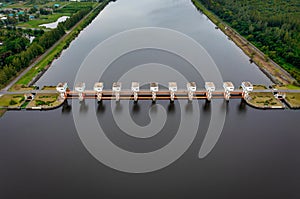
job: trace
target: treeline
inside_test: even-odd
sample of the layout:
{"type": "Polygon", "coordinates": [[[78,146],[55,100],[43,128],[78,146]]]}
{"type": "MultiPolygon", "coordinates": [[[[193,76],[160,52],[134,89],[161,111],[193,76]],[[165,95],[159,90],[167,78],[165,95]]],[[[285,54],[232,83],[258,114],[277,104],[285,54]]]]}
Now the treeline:
{"type": "Polygon", "coordinates": [[[64,47],[64,49],[66,49],[72,41],[73,39],[77,37],[77,36],[80,32],[82,30],[92,22],[95,17],[99,14],[101,10],[103,10],[110,1],[116,1],[114,0],[101,0],[102,3],[93,10],[93,11],[78,27],[72,34],[71,37],[70,37],[65,41],[66,43],[64,47]]]}
{"type": "Polygon", "coordinates": [[[64,22],[63,23],[64,27],[68,30],[71,28],[79,21],[87,14],[92,10],[92,7],[88,8],[86,8],[82,10],[79,11],[70,18],[64,22]]]}
{"type": "Polygon", "coordinates": [[[89,13],[89,9],[85,9],[87,10],[82,10],[72,16],[64,22],[58,24],[57,28],[49,31],[46,31],[43,35],[36,39],[34,41],[31,45],[27,46],[20,45],[23,51],[20,52],[7,57],[3,62],[2,66],[0,66],[0,87],[2,87],[21,70],[29,66],[33,60],[42,54],[48,49],[64,35],[66,30],[70,29],[74,25],[83,18],[85,14],[89,13]]]}
{"type": "Polygon", "coordinates": [[[1,68],[6,65],[7,61],[6,59],[11,56],[12,57],[16,54],[17,54],[25,50],[28,46],[30,42],[29,41],[29,37],[31,36],[38,37],[40,36],[45,32],[42,30],[35,29],[37,30],[26,29],[24,30],[19,28],[17,29],[14,27],[10,27],[10,26],[5,29],[0,29],[0,39],[1,43],[0,50],[0,68],[1,68]]]}
{"type": "Polygon", "coordinates": [[[17,72],[29,66],[32,60],[42,54],[45,50],[49,48],[65,34],[65,30],[62,24],[59,24],[57,28],[50,31],[46,32],[36,41],[35,41],[23,51],[15,55],[10,56],[5,59],[5,65],[0,70],[0,85],[3,85],[7,83],[11,78],[15,76],[17,72]]]}
{"type": "Polygon", "coordinates": [[[226,22],[233,28],[250,41],[268,56],[285,68],[294,77],[300,82],[300,11],[299,0],[275,0],[271,1],[249,0],[198,0],[205,6],[226,22]]]}

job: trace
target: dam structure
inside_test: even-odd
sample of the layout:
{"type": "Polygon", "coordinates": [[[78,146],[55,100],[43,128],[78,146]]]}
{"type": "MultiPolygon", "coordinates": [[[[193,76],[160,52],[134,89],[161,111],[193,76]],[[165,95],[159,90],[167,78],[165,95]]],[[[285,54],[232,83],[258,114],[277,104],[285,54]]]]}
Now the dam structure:
{"type": "MultiPolygon", "coordinates": [[[[188,82],[186,85],[186,89],[179,90],[176,82],[169,82],[168,89],[160,89],[158,82],[150,82],[149,90],[144,89],[140,89],[140,82],[132,82],[130,89],[122,89],[122,82],[113,82],[111,89],[104,89],[104,82],[96,82],[92,90],[87,90],[84,82],[79,82],[75,84],[75,90],[70,90],[67,83],[59,83],[56,87],[56,91],[60,93],[60,97],[64,99],[79,99],[81,102],[85,99],[96,99],[97,101],[108,100],[113,100],[117,101],[124,100],[132,100],[137,103],[140,100],[152,100],[152,102],[159,100],[170,100],[170,102],[174,102],[176,100],[186,100],[190,101],[198,99],[204,99],[209,102],[215,98],[222,98],[229,102],[230,99],[237,98],[246,99],[249,97],[249,93],[253,91],[253,85],[249,82],[242,82],[241,87],[236,90],[232,82],[223,82],[223,90],[217,90],[215,84],[212,82],[205,82],[204,89],[197,89],[196,82],[188,82]]],[[[267,89],[264,91],[259,92],[266,92],[271,91],[267,89]]]]}

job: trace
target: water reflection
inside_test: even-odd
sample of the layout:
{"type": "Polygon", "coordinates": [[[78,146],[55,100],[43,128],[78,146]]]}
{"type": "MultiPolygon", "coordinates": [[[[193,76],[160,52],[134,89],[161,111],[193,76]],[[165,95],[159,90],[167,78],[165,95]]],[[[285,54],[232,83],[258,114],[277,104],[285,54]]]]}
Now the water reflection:
{"type": "Polygon", "coordinates": [[[119,102],[115,102],[116,104],[115,108],[115,112],[118,113],[122,112],[123,107],[121,103],[119,102]]]}
{"type": "Polygon", "coordinates": [[[247,105],[245,101],[246,100],[241,99],[240,104],[239,102],[238,109],[239,111],[237,112],[241,113],[245,113],[247,110],[247,105]]]}
{"type": "Polygon", "coordinates": [[[223,111],[224,110],[226,111],[226,115],[229,111],[229,106],[230,108],[229,103],[229,101],[225,100],[224,99],[221,107],[223,111]]]}
{"type": "Polygon", "coordinates": [[[158,110],[156,103],[154,102],[155,103],[152,102],[150,106],[150,111],[153,113],[157,113],[157,108],[158,110]]]}
{"type": "Polygon", "coordinates": [[[205,100],[205,102],[202,107],[203,111],[206,112],[211,112],[211,102],[207,100],[205,100]]]}
{"type": "Polygon", "coordinates": [[[96,102],[98,103],[97,112],[98,113],[103,114],[101,113],[105,113],[106,108],[103,102],[104,101],[98,101],[100,102],[96,102]]]}
{"type": "Polygon", "coordinates": [[[83,101],[79,102],[80,104],[79,112],[82,113],[87,113],[88,111],[88,106],[85,101],[84,99],[83,101]]]}
{"type": "Polygon", "coordinates": [[[174,103],[173,101],[173,103],[169,103],[168,108],[168,114],[172,114],[176,113],[176,109],[174,103]]]}
{"type": "Polygon", "coordinates": [[[70,114],[71,110],[72,110],[72,106],[68,103],[68,100],[65,100],[62,107],[62,114],[70,114]]]}
{"type": "Polygon", "coordinates": [[[133,115],[135,113],[139,113],[140,111],[140,105],[136,102],[134,102],[132,108],[133,115]]]}
{"type": "Polygon", "coordinates": [[[191,101],[187,101],[189,102],[185,105],[185,109],[186,113],[192,113],[193,111],[193,103],[191,101]]]}

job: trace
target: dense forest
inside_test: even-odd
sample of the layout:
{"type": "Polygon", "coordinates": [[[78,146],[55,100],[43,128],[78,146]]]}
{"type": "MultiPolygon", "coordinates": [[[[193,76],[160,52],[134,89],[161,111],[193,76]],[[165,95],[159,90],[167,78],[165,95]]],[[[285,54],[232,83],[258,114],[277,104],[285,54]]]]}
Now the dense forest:
{"type": "Polygon", "coordinates": [[[201,3],[227,23],[262,51],[269,57],[275,61],[294,76],[299,82],[300,78],[300,0],[268,0],[264,1],[256,0],[199,0],[201,3]]]}

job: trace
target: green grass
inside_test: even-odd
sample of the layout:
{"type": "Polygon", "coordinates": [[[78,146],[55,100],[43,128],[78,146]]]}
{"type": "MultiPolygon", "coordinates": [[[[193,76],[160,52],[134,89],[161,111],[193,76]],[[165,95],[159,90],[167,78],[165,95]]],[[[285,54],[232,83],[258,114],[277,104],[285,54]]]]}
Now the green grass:
{"type": "Polygon", "coordinates": [[[39,19],[34,19],[24,23],[20,23],[17,25],[18,27],[33,28],[44,28],[38,25],[50,23],[57,21],[57,19],[63,16],[69,16],[72,14],[70,13],[54,13],[56,14],[48,15],[41,15],[39,19]]]}
{"type": "Polygon", "coordinates": [[[256,90],[261,90],[266,89],[268,88],[264,85],[253,85],[253,89],[256,90]]]}
{"type": "Polygon", "coordinates": [[[19,107],[24,101],[25,100],[24,95],[16,94],[6,94],[0,97],[0,106],[3,107],[19,107]]]}
{"type": "Polygon", "coordinates": [[[10,89],[9,87],[9,91],[13,92],[16,91],[30,91],[35,89],[35,87],[33,86],[28,87],[24,85],[18,85],[17,84],[13,85],[10,89]]]}
{"type": "Polygon", "coordinates": [[[61,102],[57,100],[59,95],[58,93],[51,93],[47,94],[36,94],[35,98],[28,104],[28,107],[45,106],[51,107],[52,106],[56,106],[60,104],[61,102]]]}
{"type": "Polygon", "coordinates": [[[272,106],[282,106],[282,104],[279,100],[274,97],[273,93],[262,93],[252,92],[248,95],[252,98],[246,101],[255,107],[262,108],[270,108],[272,106]]]}
{"type": "Polygon", "coordinates": [[[56,86],[45,86],[40,90],[56,90],[56,86]]]}
{"type": "Polygon", "coordinates": [[[285,86],[289,89],[294,90],[299,90],[300,88],[299,86],[291,85],[290,85],[285,86]]]}
{"type": "Polygon", "coordinates": [[[25,109],[29,103],[27,100],[26,102],[25,102],[21,105],[21,109],[25,109]]]}
{"type": "Polygon", "coordinates": [[[286,95],[285,99],[292,108],[299,108],[300,106],[300,93],[286,93],[286,95]]]}
{"type": "Polygon", "coordinates": [[[61,7],[57,8],[58,10],[67,5],[72,2],[55,1],[50,1],[52,2],[49,2],[45,4],[42,5],[45,7],[52,7],[53,9],[54,5],[55,4],[59,4],[60,6],[61,7]]]}
{"type": "MultiPolygon", "coordinates": [[[[40,17],[36,19],[30,20],[28,22],[20,23],[17,25],[18,27],[31,28],[45,28],[38,25],[50,23],[57,21],[57,19],[63,16],[70,16],[74,14],[80,10],[89,7],[93,7],[97,5],[97,3],[93,2],[49,2],[49,3],[41,5],[37,5],[40,7],[53,7],[54,4],[60,4],[60,6],[58,9],[54,10],[54,13],[49,15],[40,15],[40,17]]],[[[33,5],[29,6],[27,7],[33,7],[33,5]]]]}
{"type": "Polygon", "coordinates": [[[287,89],[292,90],[299,90],[300,88],[299,86],[291,85],[284,85],[282,86],[276,85],[275,88],[281,90],[279,89],[284,90],[289,90],[287,89]]]}
{"type": "Polygon", "coordinates": [[[60,13],[75,13],[80,10],[88,7],[94,7],[98,4],[94,2],[70,2],[70,3],[60,9],[59,9],[55,12],[60,13]]]}
{"type": "Polygon", "coordinates": [[[16,2],[18,3],[13,3],[6,6],[3,8],[29,8],[33,7],[33,4],[31,4],[24,2],[16,2]]]}

